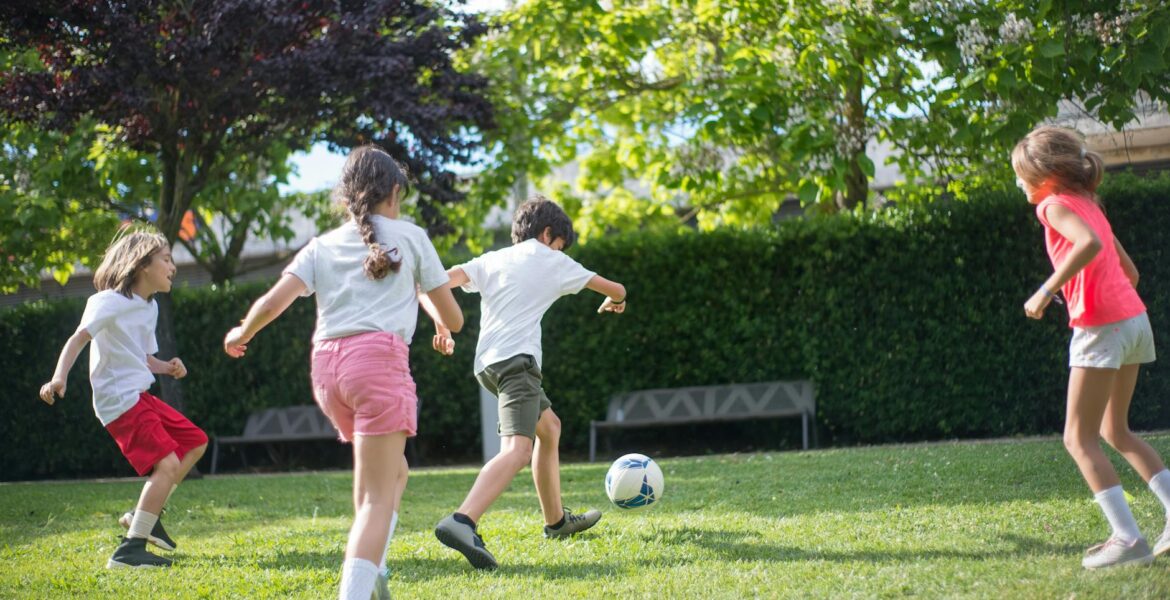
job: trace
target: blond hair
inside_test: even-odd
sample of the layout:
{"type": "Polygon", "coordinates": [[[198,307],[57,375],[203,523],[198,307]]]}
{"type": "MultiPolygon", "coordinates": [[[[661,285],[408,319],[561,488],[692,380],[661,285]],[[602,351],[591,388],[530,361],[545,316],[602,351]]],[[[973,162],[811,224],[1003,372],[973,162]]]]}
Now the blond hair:
{"type": "Polygon", "coordinates": [[[156,231],[144,229],[134,230],[127,229],[128,233],[120,235],[107,249],[94,275],[93,282],[97,291],[114,290],[128,298],[132,295],[131,288],[138,273],[150,263],[154,254],[160,250],[168,248],[169,244],[164,236],[156,231]]]}
{"type": "Polygon", "coordinates": [[[1080,134],[1070,129],[1052,126],[1042,126],[1035,129],[1017,143],[1011,154],[1012,167],[1018,177],[1033,189],[1050,188],[1049,192],[1066,191],[1082,194],[1096,201],[1096,190],[1102,180],[1104,172],[1104,163],[1100,154],[1087,149],[1080,134]]]}

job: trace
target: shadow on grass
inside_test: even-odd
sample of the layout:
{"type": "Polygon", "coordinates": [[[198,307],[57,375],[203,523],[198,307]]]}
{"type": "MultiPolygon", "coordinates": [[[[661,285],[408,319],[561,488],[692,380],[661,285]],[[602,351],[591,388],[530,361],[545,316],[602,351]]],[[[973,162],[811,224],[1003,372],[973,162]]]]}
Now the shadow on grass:
{"type": "Polygon", "coordinates": [[[735,532],[690,528],[684,528],[644,537],[648,542],[695,546],[715,554],[724,560],[767,562],[800,562],[811,561],[884,563],[923,560],[978,560],[1033,557],[1045,555],[1060,555],[1079,554],[1083,548],[1067,544],[1052,544],[1033,538],[1011,534],[999,536],[1010,548],[991,548],[985,551],[935,549],[879,551],[825,551],[765,543],[756,543],[744,541],[753,534],[735,532]]]}

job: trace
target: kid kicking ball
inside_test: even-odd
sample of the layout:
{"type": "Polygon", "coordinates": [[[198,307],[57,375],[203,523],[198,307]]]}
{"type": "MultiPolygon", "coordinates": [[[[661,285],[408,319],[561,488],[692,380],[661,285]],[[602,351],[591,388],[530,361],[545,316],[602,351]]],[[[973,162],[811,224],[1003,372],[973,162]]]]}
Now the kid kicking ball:
{"type": "Polygon", "coordinates": [[[651,505],[660,499],[664,490],[664,479],[660,467],[650,458],[644,455],[635,453],[625,455],[615,461],[608,470],[605,480],[605,487],[608,498],[618,507],[624,509],[633,509],[651,505]]]}

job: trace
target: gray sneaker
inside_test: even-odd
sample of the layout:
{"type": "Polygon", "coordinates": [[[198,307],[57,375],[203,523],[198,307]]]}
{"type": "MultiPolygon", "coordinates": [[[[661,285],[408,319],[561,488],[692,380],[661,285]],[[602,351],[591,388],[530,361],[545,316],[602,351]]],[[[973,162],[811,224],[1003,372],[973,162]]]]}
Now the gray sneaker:
{"type": "Polygon", "coordinates": [[[558,528],[554,529],[545,524],[543,531],[546,538],[567,537],[579,532],[586,530],[594,526],[601,519],[601,513],[596,510],[592,510],[580,515],[573,515],[569,508],[564,508],[564,523],[558,528]]]}
{"type": "Polygon", "coordinates": [[[152,554],[146,548],[146,538],[123,538],[121,542],[105,566],[109,569],[126,567],[137,568],[169,567],[173,563],[170,559],[152,554]]]}
{"type": "MultiPolygon", "coordinates": [[[[170,551],[174,551],[177,545],[169,536],[163,527],[160,515],[147,539],[150,543],[164,550],[170,551]]],[[[118,523],[125,529],[129,529],[133,519],[134,511],[130,511],[123,514],[118,523]]]]}
{"type": "Polygon", "coordinates": [[[459,552],[477,569],[494,569],[499,566],[494,557],[486,548],[482,539],[474,527],[455,520],[454,515],[449,515],[438,523],[435,529],[435,535],[441,543],[459,552]]]}
{"type": "Polygon", "coordinates": [[[391,600],[391,596],[388,587],[388,580],[386,575],[379,571],[376,578],[373,592],[371,596],[371,600],[391,600]]]}
{"type": "Polygon", "coordinates": [[[1155,556],[1159,556],[1169,551],[1170,551],[1170,519],[1168,519],[1165,527],[1161,535],[1154,545],[1153,552],[1155,556]]]}
{"type": "Polygon", "coordinates": [[[1127,543],[1115,537],[1110,537],[1106,542],[1092,547],[1087,551],[1082,563],[1084,568],[1093,569],[1127,565],[1146,565],[1152,563],[1154,556],[1145,538],[1140,538],[1135,541],[1127,543]]]}

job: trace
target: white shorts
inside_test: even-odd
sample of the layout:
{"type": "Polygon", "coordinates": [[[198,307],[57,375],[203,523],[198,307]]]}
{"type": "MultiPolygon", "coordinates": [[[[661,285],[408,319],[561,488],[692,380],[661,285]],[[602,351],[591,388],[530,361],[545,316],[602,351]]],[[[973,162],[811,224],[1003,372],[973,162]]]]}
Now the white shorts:
{"type": "Polygon", "coordinates": [[[1155,349],[1152,330],[1147,314],[1143,313],[1129,319],[1100,326],[1081,328],[1075,326],[1070,346],[1070,367],[1117,369],[1124,365],[1148,363],[1155,361],[1155,349]]]}

